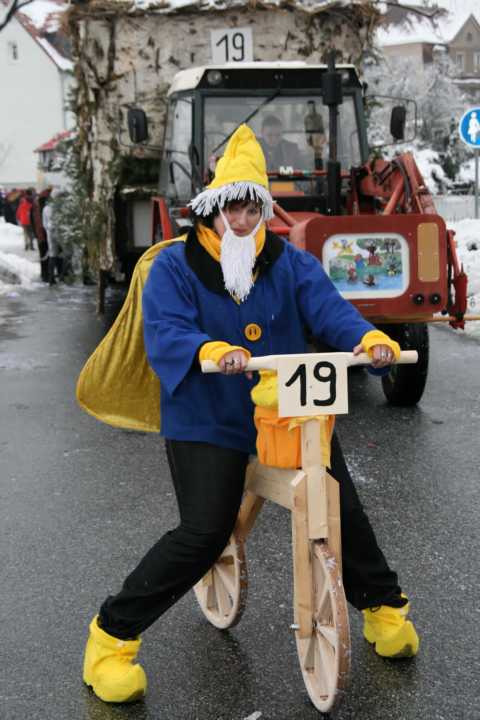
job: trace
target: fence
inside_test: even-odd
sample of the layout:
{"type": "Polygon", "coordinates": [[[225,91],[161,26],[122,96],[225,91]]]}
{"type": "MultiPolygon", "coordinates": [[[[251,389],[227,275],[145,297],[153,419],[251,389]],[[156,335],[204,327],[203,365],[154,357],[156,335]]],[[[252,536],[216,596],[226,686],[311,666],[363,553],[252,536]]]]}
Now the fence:
{"type": "Polygon", "coordinates": [[[470,219],[475,217],[475,199],[473,195],[438,195],[433,198],[437,213],[446,220],[452,222],[462,220],[468,218],[470,219]]]}

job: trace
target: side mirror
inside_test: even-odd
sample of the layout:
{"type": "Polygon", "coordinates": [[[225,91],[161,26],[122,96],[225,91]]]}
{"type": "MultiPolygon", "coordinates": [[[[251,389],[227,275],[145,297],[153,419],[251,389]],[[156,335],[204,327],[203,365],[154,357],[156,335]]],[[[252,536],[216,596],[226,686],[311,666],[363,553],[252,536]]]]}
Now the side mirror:
{"type": "Polygon", "coordinates": [[[406,118],[407,111],[405,106],[393,106],[390,119],[390,132],[392,137],[397,141],[404,140],[405,136],[405,132],[406,118]]]}
{"type": "Polygon", "coordinates": [[[146,114],[142,109],[129,107],[127,116],[129,136],[132,143],[137,144],[148,140],[148,122],[146,114]]]}

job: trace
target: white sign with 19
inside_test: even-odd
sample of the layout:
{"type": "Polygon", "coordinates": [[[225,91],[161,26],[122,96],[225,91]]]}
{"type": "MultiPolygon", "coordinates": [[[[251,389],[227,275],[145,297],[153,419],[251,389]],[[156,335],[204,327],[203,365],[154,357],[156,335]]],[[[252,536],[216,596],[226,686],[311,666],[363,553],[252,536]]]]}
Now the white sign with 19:
{"type": "Polygon", "coordinates": [[[320,361],[318,355],[296,357],[292,356],[278,356],[278,374],[279,416],[283,417],[348,414],[347,359],[344,353],[322,354],[320,361]]]}
{"type": "Polygon", "coordinates": [[[253,62],[253,40],[251,28],[234,28],[232,29],[211,30],[211,42],[212,62],[216,64],[221,64],[235,62],[253,62]]]}

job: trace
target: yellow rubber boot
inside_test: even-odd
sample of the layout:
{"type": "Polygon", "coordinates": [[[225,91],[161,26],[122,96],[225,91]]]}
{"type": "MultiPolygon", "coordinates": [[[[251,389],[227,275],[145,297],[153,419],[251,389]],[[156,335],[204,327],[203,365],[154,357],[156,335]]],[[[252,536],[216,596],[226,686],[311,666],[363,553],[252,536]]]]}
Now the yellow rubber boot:
{"type": "Polygon", "coordinates": [[[419,639],[412,622],[406,619],[409,611],[409,603],[399,609],[383,605],[376,608],[370,608],[363,610],[364,622],[364,636],[368,642],[374,644],[376,653],[382,657],[395,658],[413,657],[417,654],[419,647],[419,639]]]}
{"type": "Polygon", "coordinates": [[[145,695],[147,687],[147,681],[145,673],[141,666],[132,662],[138,653],[141,643],[141,639],[124,641],[111,636],[99,627],[97,615],[90,624],[90,633],[85,652],[83,672],[83,679],[86,685],[92,688],[97,697],[106,702],[117,703],[131,702],[139,699],[145,695]]]}

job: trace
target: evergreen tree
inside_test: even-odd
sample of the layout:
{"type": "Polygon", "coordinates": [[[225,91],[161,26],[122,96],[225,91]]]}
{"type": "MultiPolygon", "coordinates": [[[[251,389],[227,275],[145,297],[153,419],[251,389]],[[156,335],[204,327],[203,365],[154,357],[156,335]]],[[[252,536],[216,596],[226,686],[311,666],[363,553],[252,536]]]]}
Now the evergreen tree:
{"type": "Polygon", "coordinates": [[[93,240],[98,234],[101,224],[98,205],[90,198],[85,174],[83,171],[75,136],[62,142],[57,150],[59,164],[67,179],[67,183],[60,196],[53,200],[53,207],[66,269],[66,279],[72,281],[80,274],[85,284],[91,284],[98,265],[97,250],[97,244],[93,240]]]}

